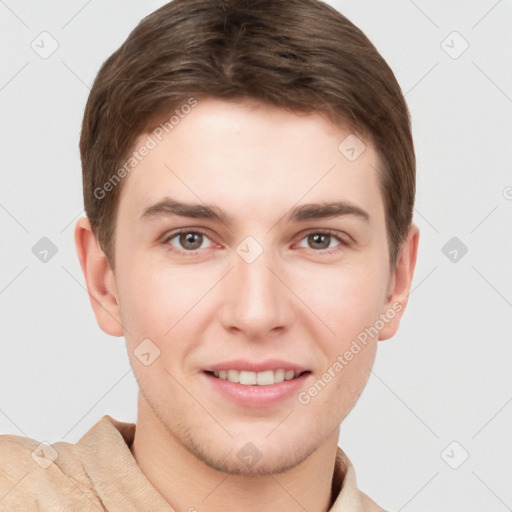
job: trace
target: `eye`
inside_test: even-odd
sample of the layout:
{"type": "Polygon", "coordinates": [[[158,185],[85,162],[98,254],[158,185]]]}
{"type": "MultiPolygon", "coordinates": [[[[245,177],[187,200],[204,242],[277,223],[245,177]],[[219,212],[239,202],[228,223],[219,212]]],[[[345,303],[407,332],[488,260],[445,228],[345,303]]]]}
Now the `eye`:
{"type": "MultiPolygon", "coordinates": [[[[169,234],[163,241],[164,245],[170,246],[175,250],[191,254],[194,254],[201,249],[214,246],[213,243],[207,235],[207,233],[199,229],[192,229],[188,228],[175,231],[169,234]],[[210,241],[210,245],[204,245],[206,241],[210,241]]],[[[317,252],[324,253],[332,253],[350,245],[350,242],[341,237],[338,232],[328,231],[314,231],[306,234],[301,240],[299,247],[304,247],[313,249],[317,252]],[[307,245],[303,246],[304,240],[307,245]],[[337,241],[337,245],[332,244],[337,241]]]]}
{"type": "MultiPolygon", "coordinates": [[[[307,234],[302,240],[305,240],[309,247],[317,250],[317,252],[325,251],[329,253],[337,251],[341,247],[346,247],[350,244],[335,232],[329,231],[315,231],[307,234]],[[339,245],[332,246],[330,242],[337,241],[339,245]],[[326,249],[331,249],[334,248],[334,251],[328,250],[326,249]]],[[[301,247],[305,247],[302,244],[301,247]]]]}
{"type": "Polygon", "coordinates": [[[168,237],[167,236],[163,242],[186,252],[193,252],[202,248],[203,248],[203,242],[209,239],[205,232],[198,230],[184,229],[171,233],[168,237]],[[178,247],[171,241],[177,239],[178,247]]]}

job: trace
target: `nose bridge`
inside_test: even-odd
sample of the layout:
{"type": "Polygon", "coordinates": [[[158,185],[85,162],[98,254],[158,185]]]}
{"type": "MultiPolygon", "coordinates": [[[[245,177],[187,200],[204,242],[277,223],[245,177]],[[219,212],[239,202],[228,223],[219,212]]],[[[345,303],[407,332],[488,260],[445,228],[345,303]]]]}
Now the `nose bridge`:
{"type": "Polygon", "coordinates": [[[252,337],[263,336],[273,329],[284,326],[289,318],[288,312],[286,288],[274,274],[279,274],[278,261],[274,252],[253,237],[247,237],[238,246],[234,255],[233,269],[230,273],[227,284],[229,288],[226,292],[222,307],[223,312],[222,320],[226,328],[236,327],[252,337]]]}

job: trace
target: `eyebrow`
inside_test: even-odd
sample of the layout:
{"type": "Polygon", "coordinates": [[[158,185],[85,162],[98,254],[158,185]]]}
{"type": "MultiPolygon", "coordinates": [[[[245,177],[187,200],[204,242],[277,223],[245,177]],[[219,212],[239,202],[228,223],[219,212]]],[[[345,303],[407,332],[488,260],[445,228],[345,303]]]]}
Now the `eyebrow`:
{"type": "MultiPolygon", "coordinates": [[[[215,206],[211,205],[203,204],[184,203],[171,198],[166,198],[145,209],[140,218],[146,220],[175,215],[185,217],[200,219],[209,219],[228,225],[233,223],[233,218],[215,206]]],[[[353,216],[370,223],[370,216],[365,210],[347,201],[337,201],[335,202],[311,203],[298,206],[292,209],[286,216],[287,221],[298,222],[343,216],[353,216]]]]}

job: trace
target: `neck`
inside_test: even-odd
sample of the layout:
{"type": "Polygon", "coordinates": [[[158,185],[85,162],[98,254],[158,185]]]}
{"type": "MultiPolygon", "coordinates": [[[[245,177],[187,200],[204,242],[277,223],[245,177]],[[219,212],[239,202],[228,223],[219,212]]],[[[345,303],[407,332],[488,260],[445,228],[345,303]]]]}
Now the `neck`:
{"type": "Polygon", "coordinates": [[[290,470],[283,473],[261,476],[252,476],[228,474],[209,467],[183,447],[156,417],[144,398],[139,393],[137,424],[134,441],[131,447],[131,451],[141,470],[152,485],[157,490],[176,512],[200,512],[204,510],[211,512],[253,512],[264,510],[268,512],[300,512],[326,512],[330,509],[335,498],[332,494],[332,484],[339,430],[334,431],[322,445],[302,462],[290,470]]]}

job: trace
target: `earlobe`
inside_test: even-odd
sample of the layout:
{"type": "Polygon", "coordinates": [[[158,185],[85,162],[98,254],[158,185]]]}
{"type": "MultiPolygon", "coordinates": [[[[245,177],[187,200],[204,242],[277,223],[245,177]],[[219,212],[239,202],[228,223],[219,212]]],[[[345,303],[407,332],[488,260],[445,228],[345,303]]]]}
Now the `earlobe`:
{"type": "Polygon", "coordinates": [[[383,340],[391,338],[397,332],[401,318],[407,305],[416,263],[419,240],[419,230],[417,226],[412,224],[406,239],[402,245],[392,281],[392,286],[391,291],[384,305],[382,312],[385,324],[379,335],[378,339],[383,340]]]}
{"type": "Polygon", "coordinates": [[[107,259],[104,253],[97,242],[88,219],[84,217],[79,219],[75,227],[74,238],[80,264],[84,275],[91,304],[99,326],[105,332],[113,336],[119,336],[123,335],[118,299],[114,276],[107,259]]]}

